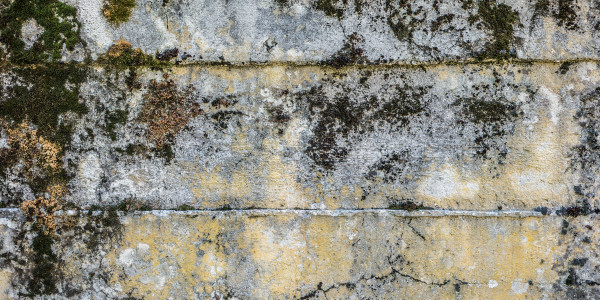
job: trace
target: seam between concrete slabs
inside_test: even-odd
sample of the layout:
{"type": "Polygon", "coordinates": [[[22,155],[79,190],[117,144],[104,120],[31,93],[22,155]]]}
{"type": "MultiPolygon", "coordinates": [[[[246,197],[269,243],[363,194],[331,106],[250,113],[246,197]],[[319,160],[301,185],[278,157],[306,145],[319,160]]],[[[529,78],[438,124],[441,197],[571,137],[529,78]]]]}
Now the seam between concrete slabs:
{"type": "MultiPolygon", "coordinates": [[[[224,214],[231,214],[251,216],[266,216],[287,215],[294,214],[300,216],[304,215],[327,216],[348,216],[366,214],[372,214],[396,216],[401,217],[444,217],[448,216],[491,217],[509,217],[518,218],[535,217],[556,216],[556,214],[543,215],[542,213],[534,211],[524,210],[488,211],[462,210],[424,210],[412,211],[385,209],[337,209],[333,210],[305,209],[233,209],[229,210],[187,210],[183,211],[173,210],[126,211],[116,211],[120,215],[143,215],[150,214],[158,216],[181,215],[205,215],[224,214]]],[[[55,213],[56,216],[71,216],[86,215],[90,212],[87,210],[63,210],[55,213]]],[[[18,208],[2,208],[0,211],[0,218],[10,216],[21,215],[22,211],[18,208]]],[[[91,216],[96,216],[102,214],[103,210],[91,211],[91,216]]]]}
{"type": "Polygon", "coordinates": [[[62,65],[86,67],[103,67],[118,66],[124,68],[156,68],[161,69],[191,67],[216,67],[239,68],[281,67],[316,67],[329,68],[337,70],[342,70],[346,68],[359,68],[364,69],[375,68],[400,68],[404,67],[408,68],[413,67],[471,65],[501,65],[505,64],[512,65],[552,64],[571,63],[600,63],[600,58],[574,58],[557,60],[543,59],[517,59],[495,60],[491,59],[485,60],[468,59],[464,60],[430,61],[404,61],[381,63],[374,62],[359,64],[346,64],[339,66],[328,65],[326,61],[308,61],[304,62],[284,61],[278,61],[258,62],[254,61],[242,62],[191,61],[190,62],[168,63],[161,65],[141,64],[143,65],[120,65],[92,62],[47,63],[29,64],[16,64],[9,61],[0,62],[0,67],[28,67],[62,65]]]}

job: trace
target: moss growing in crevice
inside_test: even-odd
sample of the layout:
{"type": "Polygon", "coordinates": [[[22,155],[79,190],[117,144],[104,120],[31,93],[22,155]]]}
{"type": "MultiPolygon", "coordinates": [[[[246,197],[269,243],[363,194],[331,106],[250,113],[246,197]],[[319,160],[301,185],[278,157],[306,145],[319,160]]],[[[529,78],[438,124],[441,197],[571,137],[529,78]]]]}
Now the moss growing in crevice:
{"type": "Polygon", "coordinates": [[[485,58],[504,59],[517,56],[512,48],[514,40],[514,26],[519,20],[518,13],[509,6],[504,4],[498,4],[492,0],[483,0],[478,3],[478,13],[470,17],[469,20],[472,24],[478,21],[489,30],[492,32],[493,40],[487,44],[485,50],[478,54],[478,58],[485,59],[485,58]]]}
{"type": "Polygon", "coordinates": [[[141,49],[132,47],[131,43],[125,40],[119,40],[109,47],[108,51],[97,59],[99,63],[105,63],[117,67],[124,67],[148,65],[151,66],[164,66],[167,64],[159,61],[152,56],[144,53],[141,49]]]}
{"type": "Polygon", "coordinates": [[[395,210],[415,211],[420,210],[429,210],[433,209],[432,207],[428,207],[423,205],[424,204],[418,204],[411,200],[401,199],[403,200],[396,201],[392,201],[392,204],[389,205],[388,209],[395,210]]]}
{"type": "Polygon", "coordinates": [[[563,62],[559,67],[558,73],[562,75],[564,75],[568,72],[570,68],[574,63],[572,62],[563,62]]]}
{"type": "Polygon", "coordinates": [[[81,228],[73,228],[79,230],[83,229],[80,235],[83,235],[87,237],[86,246],[91,250],[96,250],[102,241],[108,240],[112,241],[116,238],[120,238],[122,233],[122,225],[119,213],[119,205],[115,206],[111,206],[103,207],[93,206],[88,209],[87,216],[88,222],[81,228]],[[94,214],[94,212],[101,212],[98,214],[94,214]]]}
{"type": "Polygon", "coordinates": [[[123,23],[128,21],[132,13],[133,8],[137,5],[135,0],[105,0],[102,10],[103,14],[108,21],[112,24],[117,26],[123,23]]]}
{"type": "Polygon", "coordinates": [[[183,204],[179,206],[175,209],[178,211],[184,211],[195,210],[196,208],[187,204],[183,204]]]}
{"type": "Polygon", "coordinates": [[[23,63],[58,62],[62,57],[62,51],[64,46],[67,50],[73,50],[78,43],[85,44],[80,35],[80,24],[76,18],[76,10],[72,7],[57,0],[19,0],[13,2],[7,9],[0,12],[0,42],[6,45],[9,57],[12,62],[19,64],[23,63]],[[29,49],[26,44],[22,39],[22,30],[24,23],[32,19],[44,29],[29,49]]]}
{"type": "Polygon", "coordinates": [[[335,55],[325,61],[325,64],[335,67],[340,67],[352,64],[363,63],[367,60],[363,54],[364,51],[358,45],[364,39],[356,32],[348,36],[344,45],[335,55]]]}
{"type": "MultiPolygon", "coordinates": [[[[59,278],[58,258],[53,249],[56,239],[56,233],[59,226],[54,214],[61,206],[62,198],[67,190],[62,186],[54,186],[49,189],[50,198],[40,197],[33,201],[27,201],[23,202],[22,208],[26,214],[27,221],[22,228],[23,233],[30,231],[35,234],[30,245],[26,243],[20,245],[25,248],[28,260],[23,269],[19,268],[18,276],[22,277],[26,285],[27,294],[20,295],[33,298],[40,295],[48,295],[55,294],[58,290],[56,286],[59,278]]],[[[21,239],[22,243],[27,239],[21,239]]]]}

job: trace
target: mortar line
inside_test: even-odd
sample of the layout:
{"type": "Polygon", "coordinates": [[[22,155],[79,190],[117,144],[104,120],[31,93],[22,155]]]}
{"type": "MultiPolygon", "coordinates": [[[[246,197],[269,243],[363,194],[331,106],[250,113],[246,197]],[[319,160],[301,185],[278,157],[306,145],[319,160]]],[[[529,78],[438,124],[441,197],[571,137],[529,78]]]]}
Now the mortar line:
{"type": "Polygon", "coordinates": [[[318,67],[339,70],[356,68],[363,69],[413,68],[418,67],[453,66],[480,65],[512,65],[535,64],[551,64],[574,63],[600,63],[600,58],[572,58],[555,60],[549,59],[515,59],[497,60],[493,59],[481,60],[476,59],[454,60],[428,61],[400,61],[381,63],[346,64],[339,66],[334,66],[324,61],[310,61],[304,62],[282,61],[268,61],[258,62],[254,61],[240,62],[196,61],[180,63],[168,63],[155,65],[151,64],[133,65],[118,65],[105,63],[91,62],[77,63],[79,62],[59,63],[19,64],[8,61],[0,62],[0,67],[10,67],[33,68],[44,66],[64,66],[87,67],[118,67],[123,69],[132,68],[157,68],[161,69],[195,67],[214,67],[237,68],[255,68],[278,67],[293,67],[297,68],[308,67],[318,67]]]}

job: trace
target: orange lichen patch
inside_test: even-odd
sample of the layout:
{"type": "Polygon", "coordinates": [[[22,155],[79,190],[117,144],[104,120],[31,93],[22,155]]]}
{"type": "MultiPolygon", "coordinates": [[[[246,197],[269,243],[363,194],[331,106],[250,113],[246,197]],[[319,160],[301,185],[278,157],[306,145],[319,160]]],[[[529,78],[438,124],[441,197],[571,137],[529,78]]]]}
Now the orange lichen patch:
{"type": "Polygon", "coordinates": [[[130,66],[148,64],[153,62],[153,57],[145,54],[141,49],[132,47],[131,43],[125,40],[121,39],[110,46],[107,52],[99,58],[99,62],[103,62],[118,65],[125,65],[130,66]]]}
{"type": "Polygon", "coordinates": [[[202,113],[202,110],[198,104],[194,102],[191,96],[191,88],[183,90],[179,90],[173,80],[169,78],[168,74],[164,74],[162,82],[151,81],[148,92],[144,96],[146,102],[140,115],[140,120],[148,125],[147,137],[149,141],[153,143],[156,148],[161,148],[167,144],[177,133],[187,126],[190,119],[202,113]]]}
{"type": "Polygon", "coordinates": [[[37,223],[43,225],[47,234],[55,231],[57,225],[56,225],[54,213],[60,209],[61,207],[62,198],[66,195],[67,191],[64,185],[60,184],[49,186],[47,193],[50,197],[39,197],[34,200],[21,202],[21,208],[29,217],[34,218],[37,223]]]}
{"type": "Polygon", "coordinates": [[[112,58],[117,58],[121,56],[125,53],[132,50],[133,49],[131,45],[128,41],[121,39],[109,47],[109,49],[107,53],[108,56],[112,58]]]}
{"type": "Polygon", "coordinates": [[[11,161],[13,165],[18,165],[23,176],[30,181],[57,173],[60,169],[61,165],[60,155],[61,147],[38,135],[37,130],[33,129],[29,123],[25,121],[14,128],[10,128],[5,121],[1,121],[0,126],[4,127],[8,134],[8,148],[0,149],[0,156],[1,160],[11,161]]]}

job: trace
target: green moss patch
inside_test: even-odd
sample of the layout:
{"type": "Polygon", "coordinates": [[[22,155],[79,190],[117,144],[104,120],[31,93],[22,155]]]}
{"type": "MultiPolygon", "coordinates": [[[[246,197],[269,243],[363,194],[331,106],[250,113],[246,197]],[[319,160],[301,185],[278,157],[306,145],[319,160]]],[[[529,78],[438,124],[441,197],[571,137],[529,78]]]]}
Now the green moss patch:
{"type": "Polygon", "coordinates": [[[514,118],[517,116],[516,111],[516,106],[509,103],[505,99],[495,100],[491,100],[493,101],[482,99],[468,98],[461,101],[465,109],[464,111],[472,122],[480,124],[495,122],[500,122],[514,118]]]}
{"type": "Polygon", "coordinates": [[[133,8],[137,5],[135,0],[106,0],[104,5],[102,11],[105,17],[111,24],[116,25],[120,25],[120,24],[128,21],[131,16],[133,8]]]}
{"type": "Polygon", "coordinates": [[[433,209],[432,207],[428,207],[421,204],[416,203],[411,200],[403,200],[405,199],[398,201],[394,201],[387,209],[396,210],[414,211],[421,210],[429,210],[433,209]]]}
{"type": "Polygon", "coordinates": [[[123,110],[117,109],[119,110],[112,111],[106,114],[105,118],[106,130],[108,133],[111,140],[115,141],[117,137],[115,130],[118,124],[125,124],[128,118],[128,112],[127,110],[123,110]]]}
{"type": "Polygon", "coordinates": [[[458,124],[463,126],[466,120],[477,125],[477,129],[474,140],[477,157],[488,158],[490,150],[498,151],[501,157],[505,157],[508,154],[505,143],[496,139],[504,136],[511,131],[514,126],[513,122],[518,115],[518,109],[517,105],[513,104],[502,98],[489,100],[481,98],[468,98],[459,100],[454,104],[462,106],[461,113],[463,116],[458,124]]]}
{"type": "Polygon", "coordinates": [[[600,162],[600,87],[581,97],[580,103],[580,107],[574,118],[581,127],[580,139],[579,144],[572,149],[571,158],[571,167],[577,169],[581,169],[581,185],[578,189],[577,193],[589,199],[595,199],[600,189],[600,182],[597,175],[597,167],[600,162]]]}
{"type": "MultiPolygon", "coordinates": [[[[343,17],[344,10],[343,10],[337,2],[341,2],[337,0],[317,0],[314,6],[316,10],[317,9],[323,11],[327,16],[331,17],[335,17],[339,18],[343,17]]],[[[344,6],[347,4],[347,0],[343,0],[341,1],[344,6]]]]}
{"type": "Polygon", "coordinates": [[[344,87],[333,96],[326,96],[322,87],[315,87],[310,90],[295,95],[298,102],[307,104],[310,118],[313,123],[313,135],[307,144],[305,151],[306,155],[325,171],[334,169],[336,164],[344,162],[349,152],[348,145],[352,144],[356,134],[360,135],[373,130],[377,124],[386,123],[395,127],[405,127],[411,119],[424,112],[426,108],[424,97],[430,87],[411,87],[407,85],[394,85],[387,87],[386,93],[394,93],[387,98],[382,95],[367,95],[357,94],[355,90],[344,87]]]}
{"type": "Polygon", "coordinates": [[[79,85],[86,79],[87,69],[66,65],[55,65],[53,66],[41,66],[34,68],[14,68],[10,69],[22,80],[7,87],[8,92],[0,102],[0,117],[9,122],[19,123],[26,120],[38,126],[39,133],[49,140],[63,146],[70,144],[72,131],[69,122],[60,122],[58,117],[67,112],[73,112],[80,115],[87,113],[87,107],[79,101],[79,85]]]}
{"type": "Polygon", "coordinates": [[[57,292],[56,284],[57,280],[56,275],[56,266],[58,259],[52,248],[54,241],[53,236],[41,229],[36,229],[37,234],[32,243],[32,248],[33,252],[31,260],[33,264],[31,271],[32,277],[27,286],[30,296],[37,295],[49,295],[57,292]]]}
{"type": "Polygon", "coordinates": [[[76,10],[72,7],[57,0],[16,0],[7,9],[1,12],[0,17],[0,40],[7,48],[9,59],[15,63],[29,63],[52,62],[59,61],[62,57],[62,50],[64,46],[69,50],[73,50],[78,43],[85,44],[80,35],[80,24],[76,18],[76,10]],[[44,29],[31,48],[25,50],[26,44],[21,38],[23,24],[32,18],[44,29]]]}
{"type": "Polygon", "coordinates": [[[505,59],[515,56],[512,46],[514,39],[514,26],[519,19],[518,13],[510,7],[504,4],[497,4],[496,1],[488,0],[483,0],[478,3],[478,13],[469,18],[470,23],[472,24],[478,21],[489,30],[492,31],[493,41],[487,44],[485,50],[477,56],[480,58],[486,58],[505,59]]]}
{"type": "Polygon", "coordinates": [[[577,8],[575,0],[558,0],[558,11],[553,15],[558,21],[558,26],[563,26],[569,29],[573,30],[579,28],[576,22],[577,15],[576,8],[577,8]]]}
{"type": "Polygon", "coordinates": [[[330,58],[325,61],[325,64],[335,67],[339,67],[352,64],[363,63],[367,61],[363,54],[364,51],[357,45],[363,41],[363,38],[356,32],[348,36],[344,45],[337,53],[330,58]]]}
{"type": "Polygon", "coordinates": [[[412,26],[409,22],[408,18],[404,17],[408,15],[412,15],[411,3],[405,0],[397,1],[386,0],[385,9],[388,15],[387,18],[387,23],[390,27],[393,33],[398,40],[411,40],[412,26]]]}
{"type": "MultiPolygon", "coordinates": [[[[0,119],[6,121],[7,126],[14,127],[23,122],[31,123],[37,127],[37,135],[59,146],[58,159],[62,159],[65,149],[70,145],[72,132],[72,124],[70,118],[61,118],[65,113],[69,112],[80,115],[88,112],[85,104],[79,102],[79,86],[86,78],[87,70],[73,66],[54,66],[41,66],[34,68],[27,67],[10,69],[11,73],[15,74],[18,79],[4,87],[5,93],[0,96],[0,119]]],[[[44,172],[44,176],[36,176],[34,180],[29,180],[29,185],[36,194],[45,193],[48,185],[67,182],[69,177],[63,168],[49,172],[44,172]]],[[[0,160],[0,173],[4,173],[9,168],[18,162],[19,153],[12,151],[5,151],[5,157],[0,160]]],[[[18,195],[14,195],[18,201],[18,195]]]]}

